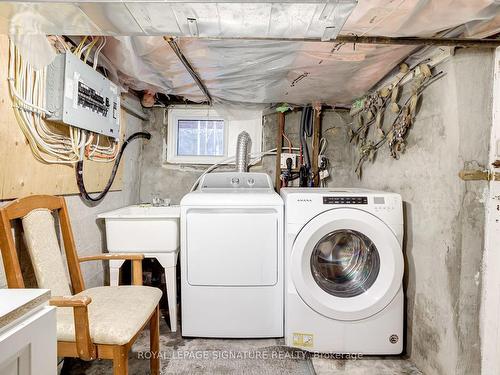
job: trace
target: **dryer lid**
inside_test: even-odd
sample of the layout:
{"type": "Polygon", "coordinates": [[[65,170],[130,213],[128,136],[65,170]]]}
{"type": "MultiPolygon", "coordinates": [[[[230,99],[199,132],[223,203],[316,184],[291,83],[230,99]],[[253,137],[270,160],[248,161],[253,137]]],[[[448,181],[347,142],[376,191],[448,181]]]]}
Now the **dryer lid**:
{"type": "Polygon", "coordinates": [[[363,210],[352,208],[340,208],[323,212],[308,222],[301,230],[294,241],[290,261],[290,271],[297,292],[307,305],[318,313],[330,318],[342,320],[357,320],[364,319],[381,311],[392,301],[401,286],[404,269],[404,265],[401,247],[395,235],[387,225],[375,216],[363,210]]]}

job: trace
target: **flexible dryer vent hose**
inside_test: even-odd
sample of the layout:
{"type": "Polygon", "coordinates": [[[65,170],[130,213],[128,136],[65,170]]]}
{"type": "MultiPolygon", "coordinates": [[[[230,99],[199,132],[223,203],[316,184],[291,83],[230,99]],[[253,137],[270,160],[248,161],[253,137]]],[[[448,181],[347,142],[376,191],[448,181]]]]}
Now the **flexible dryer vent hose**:
{"type": "Polygon", "coordinates": [[[251,147],[251,140],[250,136],[246,131],[242,131],[238,136],[237,142],[236,159],[236,168],[237,172],[247,172],[249,163],[249,155],[251,147]]]}

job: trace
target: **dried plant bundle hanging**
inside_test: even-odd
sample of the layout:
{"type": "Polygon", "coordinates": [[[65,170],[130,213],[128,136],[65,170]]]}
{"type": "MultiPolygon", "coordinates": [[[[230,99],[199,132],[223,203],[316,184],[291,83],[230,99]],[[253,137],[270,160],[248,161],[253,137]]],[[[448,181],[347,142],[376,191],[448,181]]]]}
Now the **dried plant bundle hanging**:
{"type": "Polygon", "coordinates": [[[390,155],[396,159],[404,152],[408,133],[414,122],[417,112],[418,105],[423,91],[431,84],[443,76],[443,72],[433,73],[433,68],[428,64],[430,60],[425,60],[411,67],[405,63],[399,65],[399,72],[393,82],[368,94],[364,97],[355,101],[352,105],[350,114],[355,118],[351,124],[356,128],[349,128],[350,142],[356,145],[359,157],[355,170],[357,176],[361,179],[362,167],[365,161],[374,161],[377,151],[387,142],[390,155]],[[389,126],[384,131],[384,118],[387,113],[394,117],[389,126]],[[402,91],[406,77],[413,77],[408,81],[411,85],[410,93],[402,91]]]}

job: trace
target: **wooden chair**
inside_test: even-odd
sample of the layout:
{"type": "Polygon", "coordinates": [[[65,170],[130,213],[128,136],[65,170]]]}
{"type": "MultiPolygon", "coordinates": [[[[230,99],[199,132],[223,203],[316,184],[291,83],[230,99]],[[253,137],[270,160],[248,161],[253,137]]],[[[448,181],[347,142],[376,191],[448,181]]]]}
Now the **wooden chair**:
{"type": "Polygon", "coordinates": [[[159,302],[162,292],[156,288],[142,286],[142,254],[99,254],[94,256],[78,257],[65,201],[62,197],[38,195],[16,200],[0,209],[0,248],[9,288],[24,288],[24,282],[12,233],[12,222],[17,219],[22,219],[25,238],[39,287],[51,289],[53,296],[49,303],[57,308],[58,357],[76,357],[84,360],[103,359],[113,359],[114,375],[128,374],[128,353],[138,335],[149,321],[150,331],[150,368],[152,374],[159,374],[159,302]],[[85,289],[80,266],[81,262],[111,259],[127,259],[132,261],[132,274],[133,286],[102,287],[85,289]],[[57,213],[71,282],[68,280],[58,240],[55,222],[53,213],[57,213]]]}

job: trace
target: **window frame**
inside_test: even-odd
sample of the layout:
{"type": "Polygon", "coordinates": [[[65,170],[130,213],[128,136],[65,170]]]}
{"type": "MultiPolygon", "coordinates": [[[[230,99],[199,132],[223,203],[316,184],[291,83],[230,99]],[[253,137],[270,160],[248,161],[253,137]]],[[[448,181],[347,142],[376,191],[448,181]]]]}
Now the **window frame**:
{"type": "Polygon", "coordinates": [[[217,163],[228,158],[229,122],[222,116],[217,113],[214,109],[208,108],[194,108],[190,107],[180,108],[173,107],[168,109],[167,126],[167,146],[166,159],[167,163],[176,164],[204,164],[209,165],[217,163]],[[178,155],[178,120],[202,120],[223,121],[224,125],[224,152],[222,156],[208,156],[186,155],[178,155]]]}

